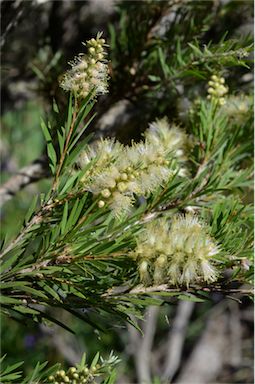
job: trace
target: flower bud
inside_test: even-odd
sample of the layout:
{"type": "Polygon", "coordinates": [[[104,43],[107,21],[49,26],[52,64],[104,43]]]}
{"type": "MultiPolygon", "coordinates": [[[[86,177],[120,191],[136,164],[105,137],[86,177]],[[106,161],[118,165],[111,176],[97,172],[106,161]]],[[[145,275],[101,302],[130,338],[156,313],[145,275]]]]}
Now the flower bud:
{"type": "Polygon", "coordinates": [[[126,183],[122,182],[119,182],[117,185],[117,189],[121,192],[125,192],[127,190],[127,186],[126,183]]]}
{"type": "Polygon", "coordinates": [[[65,376],[65,371],[64,370],[60,370],[58,374],[60,377],[64,378],[65,376]]]}
{"type": "Polygon", "coordinates": [[[160,267],[162,267],[166,265],[167,263],[167,259],[166,255],[163,254],[161,255],[156,259],[155,264],[156,264],[160,267]]]}
{"type": "Polygon", "coordinates": [[[90,47],[89,50],[90,53],[93,54],[96,52],[94,47],[90,47]]]}
{"type": "Polygon", "coordinates": [[[105,202],[102,200],[101,199],[98,203],[98,207],[101,208],[103,208],[105,206],[105,202]]]}
{"type": "Polygon", "coordinates": [[[102,189],[101,195],[105,198],[109,198],[111,195],[111,193],[109,189],[104,189],[103,191],[102,189]]]}

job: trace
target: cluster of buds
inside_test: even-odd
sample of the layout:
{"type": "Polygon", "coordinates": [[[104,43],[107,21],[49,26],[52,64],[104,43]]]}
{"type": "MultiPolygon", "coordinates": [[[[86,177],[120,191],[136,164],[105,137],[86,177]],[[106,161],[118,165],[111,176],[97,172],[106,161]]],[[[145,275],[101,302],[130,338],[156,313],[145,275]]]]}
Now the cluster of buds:
{"type": "Polygon", "coordinates": [[[88,367],[85,367],[81,369],[77,369],[76,367],[71,367],[66,371],[62,369],[62,370],[57,371],[55,375],[52,375],[48,377],[48,382],[54,384],[67,384],[65,383],[74,384],[87,384],[94,383],[95,375],[100,366],[99,365],[89,369],[88,367]]]}
{"type": "Polygon", "coordinates": [[[107,206],[111,209],[116,217],[118,217],[128,213],[134,204],[136,195],[146,197],[160,186],[165,184],[172,177],[177,173],[181,176],[185,176],[185,168],[180,166],[184,161],[185,157],[184,154],[187,144],[187,137],[179,128],[175,127],[170,128],[166,119],[155,121],[145,133],[145,138],[144,142],[134,143],[130,146],[124,146],[119,143],[108,140],[104,140],[95,145],[82,154],[80,161],[81,169],[92,161],[94,156],[95,161],[92,166],[84,176],[82,182],[84,188],[90,191],[99,199],[98,204],[100,208],[107,206]]]}
{"type": "Polygon", "coordinates": [[[88,47],[88,54],[81,54],[74,59],[70,64],[72,68],[64,74],[63,78],[59,85],[65,90],[73,92],[77,98],[85,98],[92,91],[94,96],[107,93],[108,67],[105,58],[106,52],[104,51],[105,41],[102,37],[100,32],[95,39],[93,38],[82,44],[88,47]]]}
{"type": "Polygon", "coordinates": [[[137,248],[130,254],[138,261],[138,269],[141,282],[145,285],[160,284],[166,283],[172,285],[187,285],[198,282],[212,282],[217,280],[217,272],[211,261],[212,257],[218,253],[219,249],[213,240],[208,234],[204,225],[200,223],[197,217],[191,214],[185,216],[177,215],[173,217],[171,224],[165,219],[159,219],[147,224],[137,238],[137,248]]]}
{"type": "Polygon", "coordinates": [[[216,75],[212,75],[211,78],[211,79],[208,83],[208,91],[207,89],[208,94],[207,98],[213,101],[213,100],[218,102],[220,105],[224,105],[225,104],[225,100],[224,96],[226,95],[228,91],[228,87],[224,85],[225,83],[225,79],[216,75]]]}

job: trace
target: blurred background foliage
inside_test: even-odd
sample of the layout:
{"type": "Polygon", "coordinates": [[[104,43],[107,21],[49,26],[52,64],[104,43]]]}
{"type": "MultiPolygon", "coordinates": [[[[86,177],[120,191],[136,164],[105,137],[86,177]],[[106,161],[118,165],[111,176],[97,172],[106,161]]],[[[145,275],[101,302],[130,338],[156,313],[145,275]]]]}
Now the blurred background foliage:
{"type": "MultiPolygon", "coordinates": [[[[109,45],[110,63],[110,90],[108,95],[100,98],[96,106],[97,115],[90,129],[97,136],[115,136],[125,144],[139,137],[153,119],[167,115],[170,121],[181,125],[186,120],[191,101],[206,94],[206,83],[211,74],[218,70],[225,76],[231,92],[252,92],[253,77],[251,71],[245,64],[242,47],[250,47],[253,40],[253,1],[209,1],[128,1],[116,2],[111,0],[71,1],[12,1],[2,0],[1,5],[1,44],[2,48],[1,117],[2,131],[0,144],[2,180],[4,182],[21,168],[44,155],[44,143],[40,127],[40,117],[51,117],[52,99],[56,100],[64,111],[66,98],[58,86],[58,82],[70,59],[81,50],[81,43],[102,30],[109,45]],[[203,48],[206,43],[208,50],[205,56],[203,48]],[[222,36],[227,33],[226,40],[221,42],[222,36]],[[233,57],[239,62],[238,67],[233,57]],[[236,38],[238,43],[231,40],[236,38]]],[[[48,360],[51,365],[59,361],[66,367],[79,361],[84,350],[91,359],[99,349],[106,356],[113,350],[121,359],[118,369],[118,382],[125,384],[137,382],[139,374],[138,359],[134,338],[134,331],[124,325],[112,326],[112,319],[101,319],[108,327],[107,333],[100,332],[68,314],[60,312],[58,316],[74,330],[75,336],[62,329],[35,324],[18,323],[6,318],[1,318],[1,332],[2,354],[7,353],[7,362],[11,364],[24,358],[24,368],[27,373],[40,361],[48,360]]],[[[229,333],[222,336],[226,344],[230,342],[231,358],[222,360],[213,382],[224,383],[253,383],[252,329],[253,319],[251,301],[243,298],[227,299],[223,293],[214,293],[209,301],[201,303],[190,303],[184,335],[181,360],[172,377],[181,377],[181,373],[207,330],[209,339],[214,333],[209,332],[210,317],[219,326],[224,323],[229,333]]],[[[152,307],[147,310],[146,319],[151,316],[154,323],[151,372],[155,383],[160,383],[159,377],[164,366],[171,336],[167,336],[181,309],[180,304],[173,300],[173,304],[161,306],[155,315],[152,307]]],[[[50,181],[46,178],[27,187],[5,205],[1,212],[1,236],[13,237],[18,230],[34,195],[45,191],[50,181]]],[[[241,140],[252,140],[252,123],[241,140]]],[[[219,347],[218,354],[227,352],[219,347]]],[[[141,326],[145,333],[145,323],[141,322],[141,326]]],[[[220,336],[216,331],[215,339],[220,336]]],[[[142,336],[136,335],[138,341],[142,336]]]]}

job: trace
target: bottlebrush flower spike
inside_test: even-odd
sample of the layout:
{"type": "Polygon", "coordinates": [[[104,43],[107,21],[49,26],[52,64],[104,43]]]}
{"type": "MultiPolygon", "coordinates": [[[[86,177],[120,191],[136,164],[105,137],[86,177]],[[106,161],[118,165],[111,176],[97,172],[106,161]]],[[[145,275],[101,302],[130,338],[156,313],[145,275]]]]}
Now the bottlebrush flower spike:
{"type": "Polygon", "coordinates": [[[200,223],[197,217],[190,214],[185,216],[177,215],[173,217],[171,225],[164,219],[158,219],[146,225],[143,231],[137,238],[137,248],[130,254],[138,261],[138,270],[142,284],[159,284],[168,283],[174,285],[184,285],[189,286],[189,284],[199,282],[212,282],[217,280],[217,271],[211,260],[213,255],[219,253],[219,248],[208,234],[204,225],[200,223]]]}
{"type": "Polygon", "coordinates": [[[79,98],[85,98],[90,92],[94,91],[94,96],[107,93],[108,91],[107,87],[108,71],[107,61],[105,59],[106,53],[104,50],[105,45],[105,40],[101,38],[102,33],[99,33],[95,39],[93,38],[82,44],[88,47],[88,54],[81,54],[74,59],[70,64],[72,68],[64,74],[62,81],[60,82],[60,86],[66,91],[71,91],[79,98]]]}
{"type": "Polygon", "coordinates": [[[175,127],[170,129],[166,120],[162,120],[162,123],[158,122],[154,128],[145,133],[145,142],[134,143],[130,146],[123,146],[119,142],[109,139],[103,140],[90,147],[81,155],[79,163],[82,168],[94,160],[93,167],[90,167],[82,179],[83,187],[93,193],[99,200],[98,206],[102,208],[108,206],[117,218],[129,212],[133,205],[137,196],[147,197],[159,187],[164,185],[177,173],[183,177],[185,173],[185,169],[182,163],[185,157],[184,151],[187,145],[187,139],[185,134],[175,127]]]}
{"type": "Polygon", "coordinates": [[[225,84],[225,79],[216,75],[211,75],[211,79],[208,83],[208,88],[207,90],[208,94],[207,98],[214,101],[219,102],[220,106],[225,104],[225,96],[228,92],[228,88],[225,84]]]}
{"type": "Polygon", "coordinates": [[[189,144],[188,138],[186,134],[179,127],[175,126],[170,126],[166,117],[159,119],[149,125],[149,129],[145,133],[145,137],[147,141],[155,146],[159,146],[169,153],[172,152],[175,157],[184,162],[186,159],[185,153],[189,144]]]}

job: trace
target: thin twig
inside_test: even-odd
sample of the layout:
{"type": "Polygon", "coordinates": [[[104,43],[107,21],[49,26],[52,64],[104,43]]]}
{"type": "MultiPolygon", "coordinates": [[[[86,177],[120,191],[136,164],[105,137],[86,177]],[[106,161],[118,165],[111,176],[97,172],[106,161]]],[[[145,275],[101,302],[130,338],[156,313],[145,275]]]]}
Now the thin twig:
{"type": "MultiPolygon", "coordinates": [[[[140,285],[130,290],[129,290],[128,294],[145,294],[149,293],[151,294],[160,295],[160,292],[179,293],[183,292],[188,293],[198,293],[199,291],[208,292],[206,293],[218,292],[232,294],[253,294],[253,289],[249,289],[239,288],[235,289],[231,288],[223,288],[220,286],[210,286],[206,287],[196,286],[187,288],[187,287],[174,288],[170,288],[167,284],[163,284],[158,286],[145,287],[140,285]]],[[[110,289],[104,296],[118,296],[118,291],[115,293],[114,287],[110,289]]],[[[116,289],[119,289],[117,286],[116,289]]]]}

